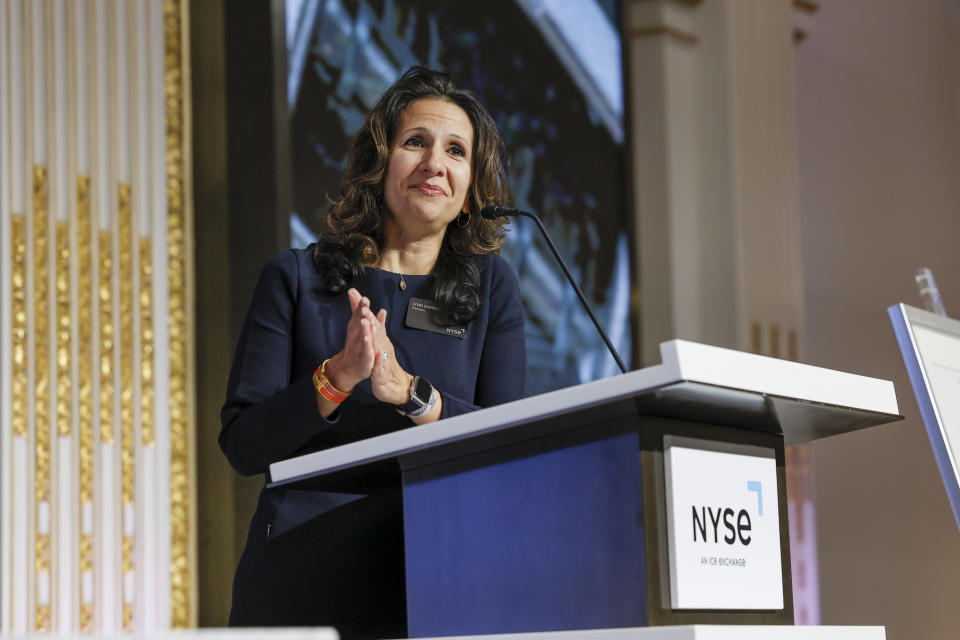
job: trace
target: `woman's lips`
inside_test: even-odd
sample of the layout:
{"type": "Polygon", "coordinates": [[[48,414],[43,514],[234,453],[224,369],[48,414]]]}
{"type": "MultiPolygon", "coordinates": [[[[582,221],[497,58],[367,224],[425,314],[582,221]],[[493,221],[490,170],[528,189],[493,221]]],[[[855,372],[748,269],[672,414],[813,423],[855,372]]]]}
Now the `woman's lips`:
{"type": "Polygon", "coordinates": [[[410,187],[418,190],[427,195],[434,196],[444,195],[444,191],[442,187],[425,183],[421,183],[410,187]]]}

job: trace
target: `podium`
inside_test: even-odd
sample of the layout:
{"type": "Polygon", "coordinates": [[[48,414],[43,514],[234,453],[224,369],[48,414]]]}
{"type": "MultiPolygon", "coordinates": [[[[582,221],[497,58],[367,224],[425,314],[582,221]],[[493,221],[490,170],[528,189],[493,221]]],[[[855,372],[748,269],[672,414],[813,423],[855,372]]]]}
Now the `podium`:
{"type": "Polygon", "coordinates": [[[296,483],[319,488],[341,486],[361,477],[367,487],[380,478],[402,481],[407,583],[408,634],[412,637],[678,625],[791,625],[793,620],[783,447],[902,419],[891,382],[674,339],[661,345],[662,364],[271,464],[271,486],[296,483]]]}

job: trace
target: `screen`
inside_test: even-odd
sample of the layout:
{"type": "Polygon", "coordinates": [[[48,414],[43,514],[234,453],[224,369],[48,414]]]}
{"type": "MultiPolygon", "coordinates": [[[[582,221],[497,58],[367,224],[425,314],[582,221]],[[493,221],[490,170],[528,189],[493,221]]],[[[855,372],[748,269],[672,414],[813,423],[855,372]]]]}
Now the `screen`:
{"type": "Polygon", "coordinates": [[[960,335],[949,333],[914,323],[913,328],[916,345],[926,373],[932,399],[937,408],[943,437],[950,453],[955,471],[960,457],[960,335]]]}
{"type": "MultiPolygon", "coordinates": [[[[630,217],[626,196],[620,8],[616,0],[490,0],[486,2],[390,0],[288,0],[285,5],[294,208],[289,219],[294,246],[306,246],[322,231],[327,198],[337,193],[352,138],[375,101],[409,66],[420,65],[447,72],[458,86],[473,91],[488,108],[507,144],[509,204],[541,216],[612,340],[629,366],[631,352],[630,217]]],[[[537,393],[616,374],[616,365],[530,219],[513,220],[502,253],[518,275],[526,314],[526,338],[531,392],[537,393]]]]}
{"type": "Polygon", "coordinates": [[[960,321],[902,304],[898,304],[888,309],[901,352],[927,433],[956,522],[960,526],[960,471],[957,466],[960,459],[960,321]]]}

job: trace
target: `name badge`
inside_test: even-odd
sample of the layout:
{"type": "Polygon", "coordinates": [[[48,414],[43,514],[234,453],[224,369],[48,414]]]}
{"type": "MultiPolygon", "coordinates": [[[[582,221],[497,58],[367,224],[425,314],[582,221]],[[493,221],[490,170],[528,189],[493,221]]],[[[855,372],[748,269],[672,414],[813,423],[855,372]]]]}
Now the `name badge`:
{"type": "Polygon", "coordinates": [[[438,324],[434,318],[434,314],[439,310],[439,306],[433,301],[413,297],[410,300],[405,318],[405,326],[413,328],[464,339],[467,332],[466,325],[458,325],[446,326],[438,324]]]}

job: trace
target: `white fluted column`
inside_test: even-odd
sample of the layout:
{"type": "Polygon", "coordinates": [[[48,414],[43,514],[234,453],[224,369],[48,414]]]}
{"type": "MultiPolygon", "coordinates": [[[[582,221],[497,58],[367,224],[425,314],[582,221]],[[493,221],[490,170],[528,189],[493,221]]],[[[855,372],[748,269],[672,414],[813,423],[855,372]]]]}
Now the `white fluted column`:
{"type": "Polygon", "coordinates": [[[195,520],[193,491],[192,344],[189,181],[189,87],[184,44],[186,5],[184,0],[0,0],[0,151],[4,159],[0,183],[0,466],[0,632],[154,631],[195,624],[195,520]]]}

